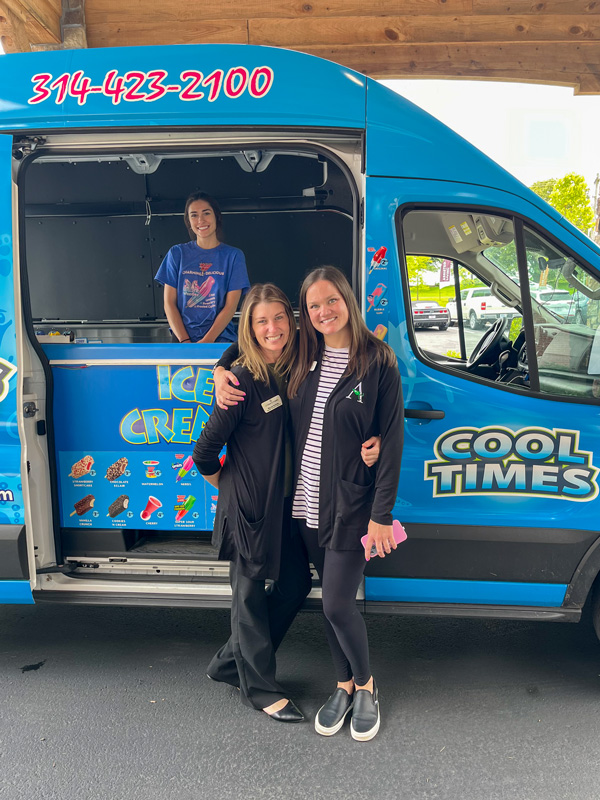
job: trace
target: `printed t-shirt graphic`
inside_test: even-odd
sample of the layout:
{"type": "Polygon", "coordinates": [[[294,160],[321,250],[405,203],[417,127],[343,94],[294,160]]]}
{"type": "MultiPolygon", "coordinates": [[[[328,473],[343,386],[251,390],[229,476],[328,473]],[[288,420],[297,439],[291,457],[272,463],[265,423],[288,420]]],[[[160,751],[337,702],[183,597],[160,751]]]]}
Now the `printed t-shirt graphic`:
{"type": "MultiPolygon", "coordinates": [[[[208,332],[218,314],[224,308],[227,292],[240,290],[244,293],[250,286],[243,252],[237,248],[221,243],[215,248],[207,250],[199,247],[194,240],[186,243],[173,246],[163,261],[156,275],[156,281],[177,288],[177,305],[186,329],[193,341],[200,339],[208,332]]],[[[234,326],[230,322],[217,340],[233,342],[237,340],[234,326]]]]}

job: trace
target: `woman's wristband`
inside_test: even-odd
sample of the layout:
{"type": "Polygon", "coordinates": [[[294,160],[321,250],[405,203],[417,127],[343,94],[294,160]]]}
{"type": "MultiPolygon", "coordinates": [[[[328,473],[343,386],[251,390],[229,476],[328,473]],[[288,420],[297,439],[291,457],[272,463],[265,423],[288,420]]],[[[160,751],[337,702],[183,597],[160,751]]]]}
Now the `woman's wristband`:
{"type": "Polygon", "coordinates": [[[188,336],[188,338],[181,340],[179,340],[179,343],[191,342],[191,340],[188,336]]]}

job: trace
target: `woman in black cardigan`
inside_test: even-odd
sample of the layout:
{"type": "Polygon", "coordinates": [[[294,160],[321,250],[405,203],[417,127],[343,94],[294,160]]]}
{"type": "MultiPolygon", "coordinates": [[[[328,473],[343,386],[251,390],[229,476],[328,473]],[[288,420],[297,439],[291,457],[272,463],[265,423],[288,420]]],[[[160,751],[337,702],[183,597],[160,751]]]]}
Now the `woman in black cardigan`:
{"type": "Polygon", "coordinates": [[[239,357],[232,368],[247,401],[227,411],[215,406],[196,444],[193,457],[200,472],[219,492],[212,543],[219,549],[219,558],[231,561],[230,576],[232,590],[231,637],[209,664],[208,677],[240,688],[242,702],[280,721],[299,722],[304,717],[275,680],[275,650],[310,590],[311,579],[307,558],[300,538],[291,536],[292,462],[288,404],[286,395],[287,379],[296,348],[295,322],[291,306],[285,294],[272,284],[253,286],[244,300],[239,327],[239,357]],[[218,456],[226,443],[227,455],[222,468],[218,456]],[[267,577],[275,581],[269,591],[264,591],[267,577]]]}
{"type": "MultiPolygon", "coordinates": [[[[236,686],[244,703],[280,721],[299,722],[303,716],[275,680],[275,652],[311,587],[311,577],[306,552],[300,537],[291,535],[291,498],[293,487],[293,459],[287,395],[287,379],[296,354],[296,328],[292,308],[285,294],[272,284],[252,286],[243,303],[239,328],[239,351],[232,372],[245,396],[245,401],[228,410],[215,406],[195,447],[193,459],[202,475],[220,491],[212,541],[219,550],[219,558],[231,561],[232,611],[232,635],[213,659],[208,669],[209,678],[236,686]],[[218,456],[226,443],[227,455],[222,469],[218,456]],[[275,581],[265,590],[266,578],[275,581]]],[[[370,464],[377,458],[377,446],[364,457],[370,464]]]]}
{"type": "Polygon", "coordinates": [[[370,668],[367,634],[364,619],[356,607],[356,594],[373,546],[381,558],[396,548],[392,526],[392,510],[396,501],[403,441],[403,407],[400,377],[395,353],[367,329],[348,281],[340,271],[330,266],[313,270],[305,280],[300,291],[299,352],[291,373],[288,390],[295,441],[295,465],[296,485],[292,508],[310,559],[321,577],[325,626],[337,676],[337,688],[316,715],[315,730],[325,736],[336,734],[351,711],[351,736],[357,741],[368,741],[377,734],[380,722],[378,694],[370,668]],[[369,468],[355,456],[359,444],[374,434],[381,435],[381,451],[376,467],[369,468]],[[364,546],[360,541],[367,534],[364,546]]]}

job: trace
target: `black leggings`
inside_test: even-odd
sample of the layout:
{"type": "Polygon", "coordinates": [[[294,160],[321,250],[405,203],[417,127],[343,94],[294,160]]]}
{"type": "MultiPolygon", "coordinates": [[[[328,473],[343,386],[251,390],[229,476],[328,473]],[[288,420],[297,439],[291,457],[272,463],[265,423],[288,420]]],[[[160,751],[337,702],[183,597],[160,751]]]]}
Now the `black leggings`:
{"type": "Polygon", "coordinates": [[[318,546],[318,531],[307,526],[304,520],[298,520],[300,532],[308,553],[309,559],[315,567],[321,580],[326,636],[330,647],[338,682],[345,682],[353,679],[358,686],[365,685],[371,677],[367,633],[364,620],[356,605],[356,594],[362,579],[366,562],[363,551],[335,551],[318,546]]]}

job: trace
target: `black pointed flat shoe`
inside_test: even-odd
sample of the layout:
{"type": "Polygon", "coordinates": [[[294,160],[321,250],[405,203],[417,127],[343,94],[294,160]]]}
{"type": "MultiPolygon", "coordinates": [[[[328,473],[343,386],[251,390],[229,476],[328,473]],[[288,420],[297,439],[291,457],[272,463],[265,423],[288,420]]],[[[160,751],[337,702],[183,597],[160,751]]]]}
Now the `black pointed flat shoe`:
{"type": "Polygon", "coordinates": [[[287,704],[281,709],[275,712],[270,713],[264,712],[272,719],[283,722],[300,722],[304,720],[304,716],[290,699],[287,704]]]}

